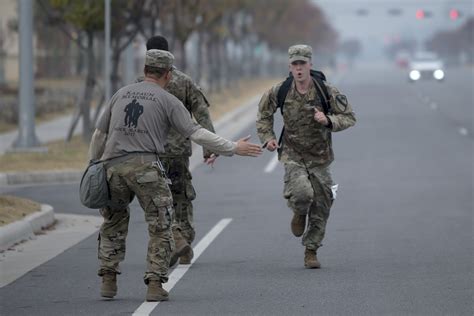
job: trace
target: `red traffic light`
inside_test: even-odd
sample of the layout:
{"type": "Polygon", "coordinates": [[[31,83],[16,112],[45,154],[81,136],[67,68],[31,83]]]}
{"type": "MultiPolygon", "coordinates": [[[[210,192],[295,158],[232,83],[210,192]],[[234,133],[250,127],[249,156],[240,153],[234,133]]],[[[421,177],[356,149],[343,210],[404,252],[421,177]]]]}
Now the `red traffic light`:
{"type": "Polygon", "coordinates": [[[419,19],[423,19],[425,16],[425,12],[422,10],[420,9],[416,11],[416,18],[419,19]]]}
{"type": "Polygon", "coordinates": [[[459,11],[455,9],[451,9],[449,13],[450,19],[454,20],[458,19],[460,14],[459,15],[459,11]]]}

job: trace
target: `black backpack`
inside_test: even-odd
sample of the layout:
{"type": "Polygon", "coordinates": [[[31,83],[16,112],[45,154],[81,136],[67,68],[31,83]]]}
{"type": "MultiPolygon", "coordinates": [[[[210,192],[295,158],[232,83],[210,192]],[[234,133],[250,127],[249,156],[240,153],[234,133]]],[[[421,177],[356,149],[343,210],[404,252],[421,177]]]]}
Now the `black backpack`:
{"type": "MultiPolygon", "coordinates": [[[[326,86],[324,82],[326,78],[323,72],[314,70],[310,70],[310,74],[314,84],[316,88],[317,93],[322,103],[323,111],[327,116],[330,110],[329,98],[329,94],[326,86]]],[[[289,75],[280,87],[277,93],[277,108],[280,108],[281,115],[283,115],[283,109],[285,100],[289,90],[293,81],[293,77],[291,73],[289,75]]],[[[283,126],[278,143],[280,147],[281,145],[283,136],[285,128],[283,126]]]]}

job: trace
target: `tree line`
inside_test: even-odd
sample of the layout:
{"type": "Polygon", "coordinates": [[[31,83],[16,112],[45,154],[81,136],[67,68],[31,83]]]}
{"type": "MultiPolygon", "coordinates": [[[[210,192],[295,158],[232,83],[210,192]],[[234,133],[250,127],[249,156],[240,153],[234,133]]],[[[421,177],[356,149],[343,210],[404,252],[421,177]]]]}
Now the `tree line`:
{"type": "MultiPolygon", "coordinates": [[[[306,43],[313,46],[315,55],[324,60],[336,50],[337,35],[319,7],[309,0],[111,0],[111,78],[112,93],[125,83],[121,69],[124,50],[139,38],[143,41],[154,35],[163,35],[169,40],[171,52],[175,55],[178,68],[211,91],[217,91],[232,84],[237,80],[285,73],[287,57],[286,52],[288,46],[297,43],[306,43]]],[[[35,26],[39,45],[50,57],[46,67],[39,67],[39,71],[53,76],[59,72],[66,74],[74,69],[84,76],[84,87],[79,103],[76,122],[82,117],[85,142],[90,139],[92,128],[100,108],[91,116],[91,105],[95,91],[103,91],[100,79],[102,75],[104,28],[104,0],[37,0],[35,4],[35,26]],[[76,65],[57,64],[53,54],[62,54],[62,49],[77,52],[76,65]]],[[[68,134],[72,135],[74,124],[68,134]]]]}
{"type": "Polygon", "coordinates": [[[458,63],[461,61],[468,63],[474,63],[474,47],[473,43],[474,33],[474,17],[471,16],[466,22],[457,29],[445,31],[441,31],[434,34],[425,44],[428,49],[433,51],[449,63],[458,63]]]}

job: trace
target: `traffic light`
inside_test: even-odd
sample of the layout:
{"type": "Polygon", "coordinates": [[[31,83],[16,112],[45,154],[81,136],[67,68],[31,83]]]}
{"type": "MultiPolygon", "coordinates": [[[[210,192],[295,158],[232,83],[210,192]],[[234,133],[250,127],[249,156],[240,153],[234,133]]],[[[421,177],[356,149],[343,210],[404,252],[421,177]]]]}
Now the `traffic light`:
{"type": "Polygon", "coordinates": [[[449,13],[449,16],[451,20],[457,20],[460,16],[460,12],[456,9],[451,9],[449,13]]]}
{"type": "Polygon", "coordinates": [[[425,15],[425,14],[424,10],[418,9],[416,12],[416,19],[420,20],[423,19],[424,19],[425,15]]]}
{"type": "Polygon", "coordinates": [[[416,18],[416,19],[421,20],[423,19],[432,17],[432,12],[428,10],[418,9],[415,14],[416,18]]]}

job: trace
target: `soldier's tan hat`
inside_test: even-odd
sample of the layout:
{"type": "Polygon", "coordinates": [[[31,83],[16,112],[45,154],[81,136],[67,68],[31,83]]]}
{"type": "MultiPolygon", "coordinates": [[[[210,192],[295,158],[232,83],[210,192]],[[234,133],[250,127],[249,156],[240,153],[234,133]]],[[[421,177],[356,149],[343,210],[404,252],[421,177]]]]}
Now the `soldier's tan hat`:
{"type": "Polygon", "coordinates": [[[151,49],[146,52],[145,65],[160,68],[166,69],[173,68],[174,57],[170,52],[162,50],[155,49],[151,49]]]}
{"type": "Polygon", "coordinates": [[[288,51],[289,57],[289,62],[291,63],[295,61],[301,61],[310,62],[312,57],[312,47],[308,45],[294,45],[290,47],[289,47],[288,51]]]}

